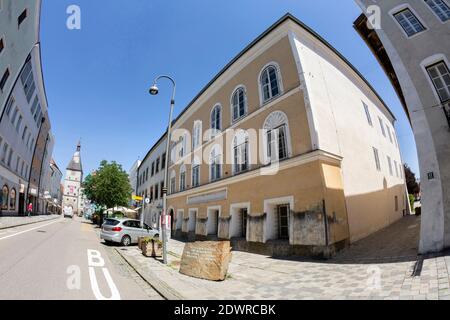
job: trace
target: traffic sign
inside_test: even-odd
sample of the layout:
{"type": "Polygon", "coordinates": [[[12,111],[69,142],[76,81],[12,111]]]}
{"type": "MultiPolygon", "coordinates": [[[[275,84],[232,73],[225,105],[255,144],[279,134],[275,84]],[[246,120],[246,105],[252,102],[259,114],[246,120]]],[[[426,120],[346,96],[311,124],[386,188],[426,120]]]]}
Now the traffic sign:
{"type": "Polygon", "coordinates": [[[142,201],[143,199],[143,197],[137,196],[132,196],[132,199],[138,201],[142,201]]]}

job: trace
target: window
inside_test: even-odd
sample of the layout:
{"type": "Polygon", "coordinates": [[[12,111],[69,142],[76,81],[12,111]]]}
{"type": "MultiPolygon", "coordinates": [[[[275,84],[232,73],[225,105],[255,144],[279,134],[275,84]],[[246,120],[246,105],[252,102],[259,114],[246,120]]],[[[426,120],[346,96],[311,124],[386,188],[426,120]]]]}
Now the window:
{"type": "Polygon", "coordinates": [[[391,159],[388,155],[387,158],[389,168],[389,172],[392,177],[393,175],[392,161],[391,159]]]}
{"type": "Polygon", "coordinates": [[[236,89],[232,96],[231,107],[232,105],[232,121],[234,122],[239,119],[245,116],[247,108],[246,103],[247,105],[245,90],[243,87],[238,87],[240,88],[236,89]]]}
{"type": "Polygon", "coordinates": [[[381,130],[382,133],[384,137],[386,137],[386,133],[385,129],[384,124],[381,118],[379,116],[379,122],[381,130]]]}
{"type": "Polygon", "coordinates": [[[31,60],[28,60],[20,76],[24,91],[27,98],[27,101],[30,102],[31,98],[33,95],[35,90],[35,86],[32,69],[31,60]]]}
{"type": "Polygon", "coordinates": [[[390,142],[393,143],[393,141],[390,128],[387,126],[386,127],[388,134],[390,142]]]}
{"type": "Polygon", "coordinates": [[[425,28],[415,15],[412,12],[409,8],[407,8],[393,15],[397,21],[409,37],[410,37],[416,34],[425,30],[425,28]]]}
{"type": "Polygon", "coordinates": [[[288,158],[290,153],[289,150],[290,150],[288,128],[288,123],[286,114],[280,111],[275,111],[268,116],[265,121],[263,129],[265,130],[264,140],[266,139],[265,143],[266,147],[266,159],[267,163],[275,161],[282,160],[288,158]]]}
{"type": "Polygon", "coordinates": [[[176,182],[175,171],[173,171],[171,172],[170,181],[170,193],[172,194],[176,192],[176,182]]]}
{"type": "Polygon", "coordinates": [[[215,145],[212,149],[210,155],[210,181],[214,181],[220,179],[221,177],[221,172],[222,156],[221,152],[220,147],[219,145],[215,145]]]}
{"type": "Polygon", "coordinates": [[[399,177],[399,172],[397,164],[397,163],[394,159],[394,165],[396,176],[397,177],[399,177]]]}
{"type": "Polygon", "coordinates": [[[23,117],[20,115],[16,125],[16,130],[19,134],[21,128],[22,120],[23,122],[23,117]]]}
{"type": "Polygon", "coordinates": [[[152,162],[151,169],[151,176],[153,177],[155,173],[155,162],[152,162]]]}
{"type": "Polygon", "coordinates": [[[3,38],[1,39],[0,40],[0,54],[3,52],[4,48],[4,42],[3,38]]]}
{"type": "Polygon", "coordinates": [[[200,146],[202,141],[201,137],[202,133],[202,122],[200,121],[196,121],[194,122],[193,133],[193,149],[195,149],[199,146],[200,146]]]}
{"type": "Polygon", "coordinates": [[[200,165],[196,164],[195,164],[192,169],[192,186],[194,187],[198,187],[200,183],[199,178],[200,165]]]}
{"type": "Polygon", "coordinates": [[[156,184],[154,189],[155,191],[155,200],[159,199],[159,186],[160,185],[156,184]]]}
{"type": "Polygon", "coordinates": [[[286,205],[281,205],[277,206],[278,220],[278,238],[281,239],[289,239],[289,218],[290,208],[288,204],[284,204],[286,205]]]}
{"type": "Polygon", "coordinates": [[[161,197],[165,196],[164,195],[164,181],[161,181],[160,183],[161,197]]]}
{"type": "Polygon", "coordinates": [[[180,189],[179,187],[180,192],[185,190],[186,188],[186,169],[185,165],[182,165],[180,169],[180,189]]]}
{"type": "Polygon", "coordinates": [[[34,137],[31,141],[30,148],[31,151],[33,147],[34,147],[35,143],[35,140],[34,137]]]}
{"type": "Polygon", "coordinates": [[[28,131],[28,127],[26,126],[25,125],[22,136],[22,140],[25,141],[25,138],[28,131]]]}
{"type": "Polygon", "coordinates": [[[248,145],[248,135],[241,129],[236,135],[233,141],[233,165],[234,163],[233,170],[235,174],[237,174],[247,170],[249,167],[249,159],[248,152],[249,154],[248,145]]]}
{"type": "Polygon", "coordinates": [[[156,160],[155,169],[155,173],[158,173],[159,172],[160,164],[160,160],[159,156],[156,160]]]}
{"type": "Polygon", "coordinates": [[[261,76],[260,83],[261,81],[261,90],[262,94],[263,102],[266,102],[277,96],[281,93],[279,80],[278,77],[278,70],[274,65],[270,65],[263,70],[261,76]]]}
{"type": "Polygon", "coordinates": [[[20,27],[20,26],[27,17],[27,9],[26,9],[19,15],[18,20],[18,27],[20,27]]]}
{"type": "Polygon", "coordinates": [[[14,189],[12,189],[10,195],[10,202],[9,206],[10,210],[14,211],[16,208],[16,190],[14,189]]]}
{"type": "Polygon", "coordinates": [[[368,105],[363,102],[363,104],[367,120],[370,126],[373,126],[373,124],[369,109],[368,105]]]}
{"type": "Polygon", "coordinates": [[[6,69],[6,70],[3,75],[0,81],[0,90],[3,90],[10,75],[10,73],[9,69],[6,69]]]}
{"type": "Polygon", "coordinates": [[[36,96],[32,105],[31,110],[31,114],[34,115],[36,111],[38,103],[39,103],[38,97],[36,96]]]}
{"type": "Polygon", "coordinates": [[[21,176],[24,176],[25,174],[24,170],[25,162],[22,160],[20,172],[21,176]]]}
{"type": "Polygon", "coordinates": [[[20,160],[21,160],[19,156],[17,156],[16,166],[15,170],[18,174],[19,172],[19,168],[20,160]]]}
{"type": "Polygon", "coordinates": [[[6,107],[5,112],[7,116],[9,116],[12,108],[14,104],[15,101],[13,97],[11,96],[8,101],[6,107]]]}
{"type": "Polygon", "coordinates": [[[381,167],[380,162],[378,148],[377,150],[374,146],[373,148],[374,158],[375,159],[376,169],[379,171],[381,171],[381,167]]]}
{"type": "Polygon", "coordinates": [[[433,83],[441,101],[441,102],[445,102],[450,100],[450,73],[448,68],[445,62],[442,61],[427,68],[428,73],[433,83]]]}
{"type": "Polygon", "coordinates": [[[165,169],[166,156],[166,152],[165,154],[164,152],[161,158],[161,170],[165,169]]]}
{"type": "Polygon", "coordinates": [[[5,163],[8,150],[8,146],[9,147],[7,143],[5,142],[3,146],[2,154],[1,159],[2,162],[5,163]]]}
{"type": "Polygon", "coordinates": [[[220,105],[216,105],[212,110],[211,115],[211,122],[212,136],[215,136],[221,129],[221,107],[220,105]]]}
{"type": "Polygon", "coordinates": [[[2,189],[1,209],[4,210],[8,210],[8,203],[9,193],[9,189],[5,184],[2,189]]]}
{"type": "Polygon", "coordinates": [[[449,7],[444,0],[425,0],[425,1],[435,14],[439,17],[442,22],[447,22],[450,18],[450,9],[449,7]]]}

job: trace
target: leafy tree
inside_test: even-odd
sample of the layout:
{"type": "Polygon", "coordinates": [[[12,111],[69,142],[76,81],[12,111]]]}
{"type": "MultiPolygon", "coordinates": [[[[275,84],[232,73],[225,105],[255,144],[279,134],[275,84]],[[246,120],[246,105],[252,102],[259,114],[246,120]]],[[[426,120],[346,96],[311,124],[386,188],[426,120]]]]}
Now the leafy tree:
{"type": "Polygon", "coordinates": [[[408,191],[408,193],[414,195],[419,193],[420,191],[420,187],[415,175],[412,171],[407,164],[404,164],[405,177],[408,191]]]}
{"type": "Polygon", "coordinates": [[[128,175],[122,168],[122,166],[114,161],[110,163],[104,160],[100,164],[99,168],[94,172],[86,177],[83,186],[86,197],[98,206],[102,207],[111,208],[118,206],[127,206],[131,197],[132,188],[131,188],[128,175]]]}

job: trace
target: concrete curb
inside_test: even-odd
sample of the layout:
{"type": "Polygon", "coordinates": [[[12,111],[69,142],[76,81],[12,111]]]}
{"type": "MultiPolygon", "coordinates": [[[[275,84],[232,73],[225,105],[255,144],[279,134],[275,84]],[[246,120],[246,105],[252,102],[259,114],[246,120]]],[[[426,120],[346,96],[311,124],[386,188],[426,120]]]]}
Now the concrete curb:
{"type": "MultiPolygon", "coordinates": [[[[51,218],[35,221],[31,221],[23,223],[15,224],[16,225],[2,226],[0,223],[0,230],[8,229],[21,226],[32,224],[49,221],[54,220],[61,217],[60,215],[57,215],[53,216],[49,217],[51,218]]],[[[26,219],[28,217],[22,217],[26,219]]],[[[0,218],[1,220],[1,216],[0,218]]]]}
{"type": "Polygon", "coordinates": [[[137,273],[154,289],[163,297],[168,300],[185,300],[188,299],[179,292],[160,279],[155,273],[149,270],[145,270],[135,261],[134,257],[123,254],[119,248],[115,248],[116,251],[135,271],[137,273]]]}

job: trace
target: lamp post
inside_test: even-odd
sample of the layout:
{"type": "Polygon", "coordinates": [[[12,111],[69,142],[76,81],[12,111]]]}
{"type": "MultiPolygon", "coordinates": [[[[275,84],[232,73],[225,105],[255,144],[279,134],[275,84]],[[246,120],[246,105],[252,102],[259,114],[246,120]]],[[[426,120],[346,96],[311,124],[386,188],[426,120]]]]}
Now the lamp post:
{"type": "Polygon", "coordinates": [[[175,99],[176,85],[174,79],[169,76],[165,75],[161,75],[156,78],[154,82],[149,91],[150,95],[156,95],[160,92],[157,86],[157,82],[161,79],[166,79],[172,82],[173,86],[173,90],[170,105],[169,119],[167,131],[166,155],[165,160],[164,183],[164,187],[162,188],[163,200],[162,220],[161,227],[162,225],[163,257],[163,263],[167,265],[167,244],[166,225],[167,203],[167,189],[168,183],[169,147],[171,139],[172,116],[175,103],[175,99]]]}

